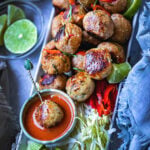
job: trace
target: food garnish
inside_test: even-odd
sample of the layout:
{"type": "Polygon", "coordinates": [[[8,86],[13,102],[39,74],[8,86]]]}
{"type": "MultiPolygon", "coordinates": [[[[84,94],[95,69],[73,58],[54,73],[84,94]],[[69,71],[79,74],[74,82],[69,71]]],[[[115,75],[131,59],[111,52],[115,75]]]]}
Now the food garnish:
{"type": "Polygon", "coordinates": [[[49,149],[45,147],[47,146],[41,145],[43,144],[36,143],[32,141],[28,141],[27,150],[47,150],[49,149]]]}
{"type": "Polygon", "coordinates": [[[25,19],[26,18],[25,15],[24,11],[20,8],[15,6],[16,5],[8,5],[8,17],[7,24],[8,26],[12,24],[13,23],[18,20],[25,19]]]}
{"type": "Polygon", "coordinates": [[[91,4],[91,8],[94,10],[102,10],[105,11],[110,17],[110,13],[103,7],[99,5],[97,5],[91,4]]]}
{"type": "Polygon", "coordinates": [[[3,15],[1,15],[0,18],[0,46],[3,45],[4,41],[3,36],[4,38],[4,33],[7,27],[7,15],[5,14],[3,15]]]}
{"type": "Polygon", "coordinates": [[[84,70],[74,67],[73,66],[73,70],[79,71],[80,72],[84,72],[84,70]]]}
{"type": "Polygon", "coordinates": [[[118,83],[122,81],[124,78],[125,80],[125,76],[126,78],[128,74],[131,69],[131,67],[129,63],[127,62],[119,64],[113,64],[113,68],[111,73],[107,78],[107,80],[108,82],[113,84],[114,83],[118,83]]]}
{"type": "Polygon", "coordinates": [[[99,115],[99,116],[106,115],[111,115],[112,111],[113,112],[115,105],[117,94],[118,93],[117,89],[117,85],[112,85],[107,83],[106,80],[101,80],[103,81],[97,81],[96,84],[96,89],[95,91],[88,101],[87,104],[91,106],[91,108],[96,109],[99,115]]]}
{"type": "Polygon", "coordinates": [[[4,42],[7,49],[11,52],[16,54],[20,54],[24,53],[28,51],[34,46],[37,41],[37,30],[36,26],[29,20],[27,19],[23,19],[18,21],[17,21],[8,27],[4,35],[4,42]]]}
{"type": "Polygon", "coordinates": [[[111,3],[117,1],[115,0],[100,0],[98,1],[105,2],[111,3]]]}
{"type": "Polygon", "coordinates": [[[141,5],[142,1],[143,0],[128,0],[128,8],[124,14],[124,18],[125,17],[128,19],[132,19],[132,18],[135,14],[141,5]]]}
{"type": "Polygon", "coordinates": [[[75,128],[75,130],[71,135],[67,143],[69,144],[68,149],[75,150],[79,149],[83,150],[87,149],[88,150],[102,150],[106,149],[106,146],[108,142],[109,138],[109,131],[110,117],[108,116],[102,115],[104,116],[100,117],[96,110],[92,109],[88,106],[85,104],[81,104],[78,109],[78,111],[79,113],[77,118],[78,122],[75,128]]]}

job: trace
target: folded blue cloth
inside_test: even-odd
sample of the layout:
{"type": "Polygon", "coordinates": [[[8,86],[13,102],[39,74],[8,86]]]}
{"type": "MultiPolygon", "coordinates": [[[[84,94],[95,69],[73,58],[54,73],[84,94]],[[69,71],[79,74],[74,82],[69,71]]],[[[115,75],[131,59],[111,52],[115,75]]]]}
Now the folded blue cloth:
{"type": "Polygon", "coordinates": [[[145,0],[144,2],[143,0],[143,7],[141,8],[141,12],[139,16],[139,20],[138,31],[136,37],[143,52],[143,56],[141,60],[134,66],[128,77],[120,94],[119,98],[119,102],[116,121],[118,128],[122,131],[117,136],[123,140],[122,144],[119,149],[122,150],[150,150],[150,2],[149,0],[145,0]]]}

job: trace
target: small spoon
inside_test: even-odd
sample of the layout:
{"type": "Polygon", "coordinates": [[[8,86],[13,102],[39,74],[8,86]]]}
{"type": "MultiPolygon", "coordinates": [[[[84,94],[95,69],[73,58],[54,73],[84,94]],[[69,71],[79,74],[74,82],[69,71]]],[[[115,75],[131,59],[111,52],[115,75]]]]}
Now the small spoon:
{"type": "Polygon", "coordinates": [[[40,102],[43,102],[42,97],[37,87],[35,82],[34,82],[31,72],[32,68],[33,70],[33,65],[31,61],[28,59],[26,59],[24,65],[25,68],[28,72],[29,76],[31,80],[38,95],[40,100],[42,101],[40,102]]]}

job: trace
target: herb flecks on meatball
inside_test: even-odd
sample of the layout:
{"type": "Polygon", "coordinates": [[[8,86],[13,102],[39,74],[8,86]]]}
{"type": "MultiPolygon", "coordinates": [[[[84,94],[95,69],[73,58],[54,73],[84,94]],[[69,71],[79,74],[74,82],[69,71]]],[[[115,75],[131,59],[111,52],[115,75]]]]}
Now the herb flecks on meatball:
{"type": "Polygon", "coordinates": [[[45,73],[52,74],[60,74],[70,71],[71,66],[70,61],[70,60],[69,56],[67,56],[62,53],[58,50],[43,50],[42,55],[42,62],[41,60],[42,67],[45,73]]]}
{"type": "Polygon", "coordinates": [[[92,94],[94,90],[95,86],[95,84],[93,80],[89,77],[87,73],[83,72],[80,72],[75,75],[69,78],[66,85],[66,90],[68,95],[74,100],[79,101],[77,102],[82,102],[88,99],[92,94]]]}

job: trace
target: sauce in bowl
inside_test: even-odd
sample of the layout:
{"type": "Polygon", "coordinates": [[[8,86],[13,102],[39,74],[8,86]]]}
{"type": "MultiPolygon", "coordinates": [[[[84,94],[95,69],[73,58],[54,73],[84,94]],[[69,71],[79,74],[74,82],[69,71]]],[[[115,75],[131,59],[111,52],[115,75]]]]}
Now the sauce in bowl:
{"type": "Polygon", "coordinates": [[[43,100],[50,100],[58,104],[62,109],[64,113],[64,116],[61,122],[52,127],[48,128],[43,128],[38,125],[37,126],[37,122],[35,122],[34,115],[34,113],[36,109],[41,103],[41,101],[37,98],[31,103],[30,104],[27,109],[25,113],[24,112],[23,123],[25,128],[28,133],[29,134],[34,138],[43,141],[51,141],[63,136],[69,129],[71,126],[73,122],[74,116],[75,118],[74,113],[72,113],[73,108],[72,107],[71,103],[64,98],[60,96],[54,95],[49,95],[45,96],[42,96],[43,100]]]}

